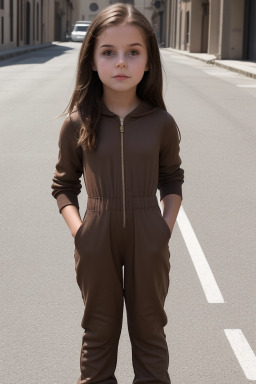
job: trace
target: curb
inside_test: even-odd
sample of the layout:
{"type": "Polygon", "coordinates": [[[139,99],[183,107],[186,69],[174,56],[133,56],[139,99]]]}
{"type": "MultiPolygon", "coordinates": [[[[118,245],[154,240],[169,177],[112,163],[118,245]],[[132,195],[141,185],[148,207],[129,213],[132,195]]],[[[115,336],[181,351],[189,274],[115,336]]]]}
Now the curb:
{"type": "Polygon", "coordinates": [[[206,54],[196,54],[190,53],[186,51],[178,50],[173,48],[169,48],[169,47],[167,48],[163,48],[164,50],[172,52],[178,54],[201,61],[202,61],[208,64],[214,64],[216,59],[218,58],[214,55],[206,54]]]}
{"type": "MultiPolygon", "coordinates": [[[[196,54],[190,53],[186,51],[183,51],[171,48],[163,48],[164,50],[173,52],[174,53],[179,54],[184,56],[202,61],[208,64],[214,65],[220,67],[224,69],[238,73],[251,78],[256,79],[256,64],[255,66],[255,70],[252,72],[245,69],[241,67],[233,66],[227,63],[225,63],[225,64],[214,55],[204,54],[196,54]]],[[[241,61],[242,65],[243,61],[241,61]]]]}
{"type": "Polygon", "coordinates": [[[51,47],[55,44],[50,43],[46,43],[44,44],[43,44],[18,48],[12,50],[0,51],[0,61],[3,60],[7,60],[5,59],[11,58],[16,56],[21,55],[34,51],[50,47],[51,47]]]}
{"type": "Polygon", "coordinates": [[[231,66],[230,65],[221,63],[221,61],[215,61],[214,65],[218,66],[218,67],[232,71],[246,76],[251,78],[256,79],[256,70],[255,68],[255,73],[247,71],[247,70],[240,68],[238,68],[231,66]]]}

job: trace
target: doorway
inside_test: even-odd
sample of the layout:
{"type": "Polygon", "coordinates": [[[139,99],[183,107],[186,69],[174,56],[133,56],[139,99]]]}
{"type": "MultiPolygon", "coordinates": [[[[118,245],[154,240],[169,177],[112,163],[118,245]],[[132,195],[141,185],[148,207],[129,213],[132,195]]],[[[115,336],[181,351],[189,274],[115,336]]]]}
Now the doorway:
{"type": "Polygon", "coordinates": [[[190,42],[190,13],[188,10],[186,13],[186,27],[185,44],[185,50],[187,50],[187,48],[190,42]]]}
{"type": "Polygon", "coordinates": [[[27,1],[26,4],[26,9],[25,13],[26,17],[26,33],[25,44],[30,44],[30,32],[31,16],[31,6],[29,1],[27,1]]]}
{"type": "Polygon", "coordinates": [[[182,20],[183,12],[181,9],[180,13],[179,24],[179,49],[181,49],[181,45],[182,31],[182,20]]]}
{"type": "Polygon", "coordinates": [[[247,7],[247,13],[246,11],[247,16],[247,20],[245,20],[245,26],[247,30],[246,32],[247,38],[247,52],[246,57],[248,60],[256,62],[256,0],[249,0],[246,5],[247,7]]]}
{"type": "Polygon", "coordinates": [[[201,44],[201,53],[207,53],[208,51],[208,40],[209,22],[209,0],[207,3],[203,3],[202,6],[202,25],[201,44]]]}

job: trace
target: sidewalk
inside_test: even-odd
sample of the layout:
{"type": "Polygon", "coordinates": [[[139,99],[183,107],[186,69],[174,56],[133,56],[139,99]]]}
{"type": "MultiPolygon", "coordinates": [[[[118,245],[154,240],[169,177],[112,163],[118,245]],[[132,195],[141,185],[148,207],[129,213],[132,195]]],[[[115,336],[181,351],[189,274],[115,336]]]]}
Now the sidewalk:
{"type": "Polygon", "coordinates": [[[2,60],[10,58],[15,56],[20,55],[31,52],[32,51],[39,50],[45,48],[51,47],[54,45],[51,43],[44,43],[46,44],[30,45],[21,47],[17,47],[9,50],[4,50],[0,51],[0,60],[2,60]]]}
{"type": "Polygon", "coordinates": [[[163,48],[164,50],[185,56],[203,61],[204,63],[215,65],[222,68],[239,73],[246,76],[256,79],[256,62],[233,60],[218,60],[215,55],[206,54],[202,53],[190,53],[186,51],[179,50],[171,48],[163,48]]]}

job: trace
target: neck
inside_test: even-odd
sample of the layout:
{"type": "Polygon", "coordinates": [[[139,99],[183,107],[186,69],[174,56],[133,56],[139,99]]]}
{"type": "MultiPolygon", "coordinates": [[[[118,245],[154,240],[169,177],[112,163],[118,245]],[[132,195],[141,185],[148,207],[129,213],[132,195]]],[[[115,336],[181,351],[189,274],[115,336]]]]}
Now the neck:
{"type": "Polygon", "coordinates": [[[138,106],[140,102],[140,100],[136,94],[136,90],[132,92],[112,92],[112,90],[106,89],[104,87],[103,100],[108,109],[113,112],[119,116],[123,118],[130,112],[138,106]]]}

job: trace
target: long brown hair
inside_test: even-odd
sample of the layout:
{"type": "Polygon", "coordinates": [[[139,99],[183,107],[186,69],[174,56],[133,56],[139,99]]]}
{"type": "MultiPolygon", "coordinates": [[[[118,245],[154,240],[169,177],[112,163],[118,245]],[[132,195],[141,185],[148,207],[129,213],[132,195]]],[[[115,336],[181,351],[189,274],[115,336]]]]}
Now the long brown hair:
{"type": "Polygon", "coordinates": [[[155,34],[153,29],[146,17],[133,6],[129,4],[117,3],[103,9],[94,19],[89,27],[81,48],[78,63],[75,89],[68,106],[66,110],[70,114],[77,109],[82,122],[79,134],[78,144],[85,148],[93,149],[96,148],[96,141],[98,132],[97,127],[100,117],[99,109],[103,91],[102,83],[98,76],[97,72],[92,70],[93,57],[96,38],[104,32],[108,27],[119,25],[125,23],[138,27],[142,30],[146,42],[148,58],[148,66],[149,70],[145,72],[143,78],[137,86],[137,96],[142,100],[166,110],[162,92],[163,85],[162,74],[162,69],[159,50],[155,34]]]}

